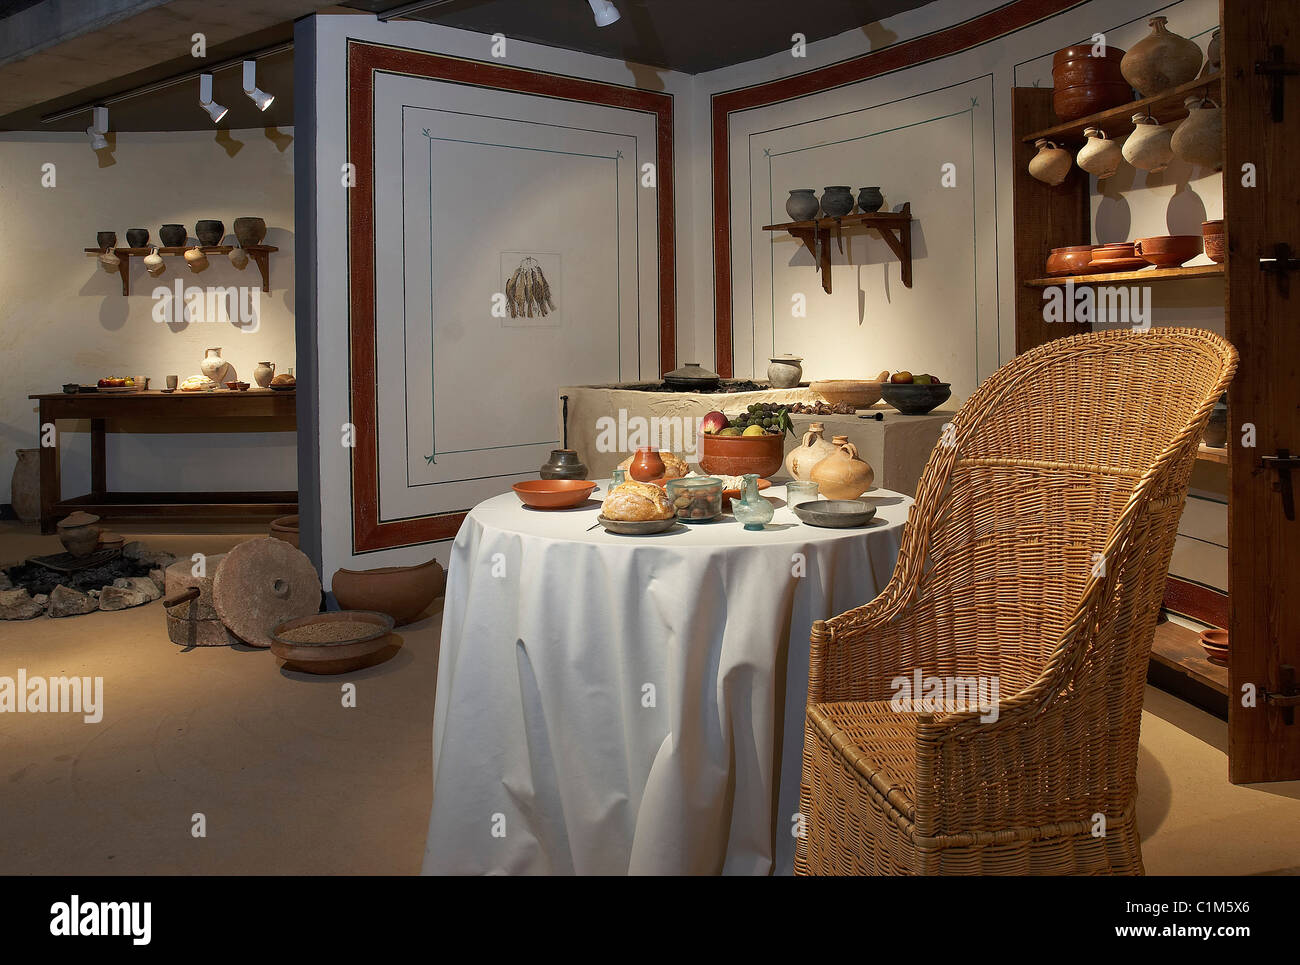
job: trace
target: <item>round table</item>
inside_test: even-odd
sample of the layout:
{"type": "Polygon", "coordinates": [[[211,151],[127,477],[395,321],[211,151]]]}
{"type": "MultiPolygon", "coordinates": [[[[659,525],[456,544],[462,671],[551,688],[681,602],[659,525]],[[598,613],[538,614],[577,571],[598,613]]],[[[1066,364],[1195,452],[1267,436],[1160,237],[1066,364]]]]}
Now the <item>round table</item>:
{"type": "Polygon", "coordinates": [[[731,516],[642,538],[592,530],[606,482],[592,500],[573,510],[539,511],[523,506],[513,491],[487,500],[470,511],[452,547],[445,598],[434,722],[434,790],[424,864],[425,873],[663,874],[791,872],[798,800],[811,623],[868,602],[885,586],[894,565],[911,498],[882,489],[866,494],[879,508],[872,523],[847,530],[804,525],[785,504],[784,485],[763,492],[778,508],[764,531],[748,531],[731,516]]]}

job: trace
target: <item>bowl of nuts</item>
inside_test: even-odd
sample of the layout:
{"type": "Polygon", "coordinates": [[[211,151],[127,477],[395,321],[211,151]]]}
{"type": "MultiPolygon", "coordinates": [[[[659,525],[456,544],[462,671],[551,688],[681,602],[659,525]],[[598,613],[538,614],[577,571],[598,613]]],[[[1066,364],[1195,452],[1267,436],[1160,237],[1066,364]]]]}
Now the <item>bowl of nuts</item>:
{"type": "Polygon", "coordinates": [[[710,476],[692,476],[667,480],[666,484],[667,498],[679,521],[690,523],[711,521],[722,514],[723,480],[710,476]]]}

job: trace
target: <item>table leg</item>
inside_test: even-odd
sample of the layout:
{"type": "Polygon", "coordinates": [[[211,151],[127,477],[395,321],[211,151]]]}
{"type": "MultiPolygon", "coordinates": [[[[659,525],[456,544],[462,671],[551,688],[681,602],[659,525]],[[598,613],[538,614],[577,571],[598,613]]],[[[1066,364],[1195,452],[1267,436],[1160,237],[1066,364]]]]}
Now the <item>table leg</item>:
{"type": "Polygon", "coordinates": [[[60,451],[57,430],[53,434],[52,445],[45,446],[45,426],[54,422],[50,414],[50,406],[46,400],[42,400],[39,409],[39,428],[38,437],[42,444],[40,448],[40,528],[42,533],[55,533],[55,505],[61,500],[60,451]]]}
{"type": "Polygon", "coordinates": [[[106,481],[106,457],[105,418],[91,419],[91,492],[98,497],[107,492],[106,481]]]}

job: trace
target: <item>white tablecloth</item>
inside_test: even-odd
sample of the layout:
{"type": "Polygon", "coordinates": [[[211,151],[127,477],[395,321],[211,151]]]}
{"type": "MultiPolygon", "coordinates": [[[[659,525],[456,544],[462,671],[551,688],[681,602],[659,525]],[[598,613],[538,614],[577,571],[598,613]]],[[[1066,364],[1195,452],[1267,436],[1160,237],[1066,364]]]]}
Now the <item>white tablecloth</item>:
{"type": "Polygon", "coordinates": [[[589,530],[600,504],[549,512],[527,509],[509,492],[474,507],[454,542],[448,574],[434,721],[434,791],[424,865],[424,873],[718,873],[761,874],[791,871],[798,795],[811,623],[872,600],[891,574],[911,498],[880,489],[867,495],[878,504],[877,518],[863,529],[807,527],[785,506],[783,485],[764,492],[779,508],[763,532],[747,531],[731,516],[645,538],[589,530]]]}

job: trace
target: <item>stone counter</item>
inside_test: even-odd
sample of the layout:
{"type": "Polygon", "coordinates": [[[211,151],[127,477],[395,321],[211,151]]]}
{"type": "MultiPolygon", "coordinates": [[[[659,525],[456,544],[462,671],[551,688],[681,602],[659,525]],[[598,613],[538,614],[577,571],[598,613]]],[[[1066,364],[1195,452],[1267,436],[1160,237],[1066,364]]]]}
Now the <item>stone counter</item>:
{"type": "MultiPolygon", "coordinates": [[[[818,402],[821,398],[806,387],[730,393],[655,392],[628,386],[567,386],[557,392],[569,396],[568,441],[588,467],[589,479],[605,478],[638,445],[654,444],[648,434],[659,430],[669,437],[656,440],[660,448],[694,454],[696,421],[714,409],[732,416],[756,402],[818,402]]],[[[941,433],[943,424],[951,420],[955,409],[941,409],[924,416],[907,416],[882,403],[853,415],[791,415],[795,433],[786,437],[785,452],[797,448],[812,421],[826,425],[826,438],[845,434],[875,471],[877,487],[913,494],[926,462],[941,433]],[[884,420],[859,418],[879,411],[884,420]]],[[[784,469],[772,478],[780,482],[789,477],[784,469]]],[[[687,459],[698,470],[693,455],[687,459]]]]}

